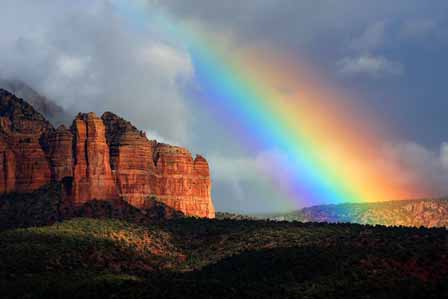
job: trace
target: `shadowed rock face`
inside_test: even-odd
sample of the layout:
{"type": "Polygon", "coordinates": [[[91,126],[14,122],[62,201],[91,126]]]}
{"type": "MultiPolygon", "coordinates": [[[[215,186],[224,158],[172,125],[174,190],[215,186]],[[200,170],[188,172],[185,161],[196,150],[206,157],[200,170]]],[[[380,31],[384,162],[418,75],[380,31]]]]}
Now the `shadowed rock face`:
{"type": "Polygon", "coordinates": [[[46,154],[41,145],[41,136],[53,128],[51,124],[47,122],[43,116],[36,112],[30,105],[7,92],[0,89],[0,172],[0,191],[5,192],[30,192],[50,182],[51,178],[51,170],[46,158],[46,154]]]}
{"type": "Polygon", "coordinates": [[[66,177],[73,177],[73,142],[74,140],[72,132],[63,125],[54,130],[50,130],[45,139],[47,140],[48,144],[48,155],[52,172],[52,180],[56,181],[60,181],[66,177]]]}
{"type": "Polygon", "coordinates": [[[69,130],[62,125],[56,129],[30,105],[6,91],[0,89],[0,194],[13,192],[24,193],[31,192],[53,182],[62,182],[64,186],[64,200],[76,206],[82,205],[92,200],[123,199],[133,206],[144,209],[152,206],[154,198],[188,216],[193,216],[214,218],[215,214],[211,197],[211,184],[207,160],[200,156],[193,158],[189,151],[185,149],[148,140],[144,134],[127,121],[108,111],[101,118],[92,113],[78,115],[69,130]]]}

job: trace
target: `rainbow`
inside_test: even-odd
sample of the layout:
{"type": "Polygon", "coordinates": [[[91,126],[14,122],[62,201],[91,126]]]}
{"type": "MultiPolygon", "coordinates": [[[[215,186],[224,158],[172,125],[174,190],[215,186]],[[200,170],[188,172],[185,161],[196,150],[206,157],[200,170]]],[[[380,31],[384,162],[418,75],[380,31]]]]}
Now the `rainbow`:
{"type": "Polygon", "coordinates": [[[378,153],[385,141],[393,139],[375,123],[375,116],[367,112],[366,107],[357,107],[356,102],[332,88],[322,80],[312,67],[303,62],[298,62],[284,54],[280,57],[274,56],[275,51],[268,48],[248,49],[233,48],[226,38],[214,37],[196,27],[169,18],[167,14],[155,8],[149,15],[144,7],[132,6],[128,2],[116,0],[115,5],[140,28],[150,25],[172,42],[185,48],[190,54],[199,88],[195,95],[200,104],[204,106],[251,152],[269,151],[273,153],[271,168],[267,169],[277,186],[299,207],[320,204],[351,202],[370,202],[410,198],[421,195],[416,187],[397,183],[398,172],[386,167],[378,159],[378,153]]]}

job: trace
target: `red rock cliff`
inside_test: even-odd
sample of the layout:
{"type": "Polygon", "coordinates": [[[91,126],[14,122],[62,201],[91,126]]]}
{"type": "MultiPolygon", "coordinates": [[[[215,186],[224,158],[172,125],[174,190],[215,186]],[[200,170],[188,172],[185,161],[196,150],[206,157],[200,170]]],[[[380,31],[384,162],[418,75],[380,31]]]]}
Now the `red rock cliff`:
{"type": "Polygon", "coordinates": [[[211,184],[209,175],[208,164],[204,158],[198,156],[193,160],[192,155],[186,149],[164,144],[157,144],[155,151],[155,162],[157,171],[152,183],[154,189],[159,198],[168,205],[187,214],[197,213],[201,217],[213,218],[215,214],[214,208],[210,203],[210,196],[211,184]]]}
{"type": "Polygon", "coordinates": [[[154,149],[156,142],[148,140],[144,134],[138,130],[128,122],[109,112],[105,112],[102,118],[106,126],[106,132],[107,140],[110,150],[110,164],[115,177],[118,190],[121,196],[134,206],[141,207],[145,207],[145,202],[151,195],[155,195],[152,180],[156,170],[153,162],[154,149]]]}
{"type": "Polygon", "coordinates": [[[118,196],[110,164],[109,151],[109,147],[106,141],[105,128],[103,121],[93,113],[87,114],[79,114],[73,123],[72,128],[74,139],[74,151],[73,198],[74,202],[78,204],[87,202],[92,199],[110,199],[117,198],[118,196]]]}
{"type": "Polygon", "coordinates": [[[0,89],[0,173],[0,192],[30,192],[50,182],[51,178],[51,170],[46,158],[46,155],[41,144],[41,136],[53,127],[28,104],[9,93],[0,89]]]}
{"type": "Polygon", "coordinates": [[[110,150],[110,164],[115,177],[119,195],[136,207],[145,207],[152,202],[148,201],[153,196],[167,205],[188,215],[203,217],[214,218],[215,213],[211,198],[211,184],[207,160],[198,156],[194,161],[191,154],[186,149],[158,143],[147,139],[144,133],[138,130],[128,122],[110,112],[106,112],[102,117],[106,127],[106,135],[110,150]]]}
{"type": "Polygon", "coordinates": [[[147,139],[144,133],[138,130],[130,123],[110,112],[105,113],[101,118],[92,113],[78,115],[69,130],[63,126],[56,129],[28,104],[4,90],[0,90],[0,193],[18,192],[24,193],[36,190],[51,182],[64,182],[66,201],[74,205],[81,205],[94,199],[105,200],[122,198],[135,207],[144,208],[151,206],[155,199],[189,216],[214,218],[215,213],[211,197],[211,184],[207,160],[200,156],[194,158],[186,149],[159,143],[147,139]]]}

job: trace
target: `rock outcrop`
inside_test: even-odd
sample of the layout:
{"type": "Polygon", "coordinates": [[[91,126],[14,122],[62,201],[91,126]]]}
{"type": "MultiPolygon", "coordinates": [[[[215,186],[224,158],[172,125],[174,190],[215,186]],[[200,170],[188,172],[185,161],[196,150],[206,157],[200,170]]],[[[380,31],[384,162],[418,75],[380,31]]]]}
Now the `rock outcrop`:
{"type": "Polygon", "coordinates": [[[58,130],[51,130],[45,139],[47,140],[48,155],[50,163],[50,167],[52,171],[52,180],[59,182],[66,178],[73,177],[73,135],[71,131],[62,125],[56,129],[58,130]]]}
{"type": "Polygon", "coordinates": [[[0,90],[0,194],[33,192],[50,183],[61,183],[63,187],[63,198],[66,205],[81,206],[93,200],[123,200],[136,208],[145,209],[152,207],[155,200],[188,216],[215,218],[215,213],[211,197],[211,183],[207,161],[201,156],[192,157],[191,153],[183,148],[159,143],[154,140],[148,140],[144,134],[127,121],[108,111],[101,118],[92,113],[78,114],[70,129],[61,126],[56,129],[27,103],[4,90],[0,90]]]}
{"type": "Polygon", "coordinates": [[[153,178],[156,173],[153,157],[154,157],[154,149],[157,142],[148,140],[143,132],[138,130],[128,122],[112,113],[107,112],[101,117],[106,126],[106,134],[107,140],[110,150],[110,165],[116,179],[118,191],[130,204],[141,207],[145,206],[145,201],[152,195],[160,195],[155,192],[155,187],[153,184],[153,178]]]}
{"type": "Polygon", "coordinates": [[[46,158],[46,154],[41,144],[42,140],[41,137],[52,128],[51,124],[46,121],[43,116],[35,112],[32,106],[3,90],[0,90],[0,156],[2,159],[0,167],[0,179],[2,180],[0,192],[31,192],[50,182],[51,178],[51,170],[46,158]]]}
{"type": "Polygon", "coordinates": [[[71,194],[75,204],[82,204],[92,199],[113,199],[118,197],[118,196],[110,164],[109,152],[109,148],[106,141],[105,128],[103,121],[92,112],[87,114],[79,114],[73,123],[72,130],[74,137],[74,160],[73,187],[71,194]]]}
{"type": "Polygon", "coordinates": [[[208,204],[207,198],[210,193],[211,185],[209,174],[208,164],[204,158],[198,155],[194,160],[187,149],[163,144],[158,144],[155,149],[155,156],[154,160],[157,171],[157,173],[152,184],[155,191],[166,204],[178,210],[184,211],[188,214],[195,213],[195,211],[201,211],[200,217],[214,217],[215,213],[213,206],[208,204]]]}

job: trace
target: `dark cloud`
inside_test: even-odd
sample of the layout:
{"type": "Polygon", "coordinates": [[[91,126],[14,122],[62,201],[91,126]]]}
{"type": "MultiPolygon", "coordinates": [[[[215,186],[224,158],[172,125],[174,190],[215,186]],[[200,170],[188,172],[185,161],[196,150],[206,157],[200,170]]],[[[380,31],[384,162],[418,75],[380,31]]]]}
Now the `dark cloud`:
{"type": "Polygon", "coordinates": [[[192,75],[192,67],[187,53],[166,44],[145,32],[136,31],[126,19],[121,17],[108,1],[40,1],[8,0],[2,2],[2,18],[0,18],[0,33],[2,37],[0,41],[0,73],[3,77],[21,79],[71,111],[94,111],[100,113],[106,110],[116,111],[143,129],[150,129],[167,138],[183,142],[188,138],[189,126],[189,114],[181,93],[181,83],[190,80],[192,75]],[[167,115],[177,120],[175,122],[167,120],[167,115]]]}

